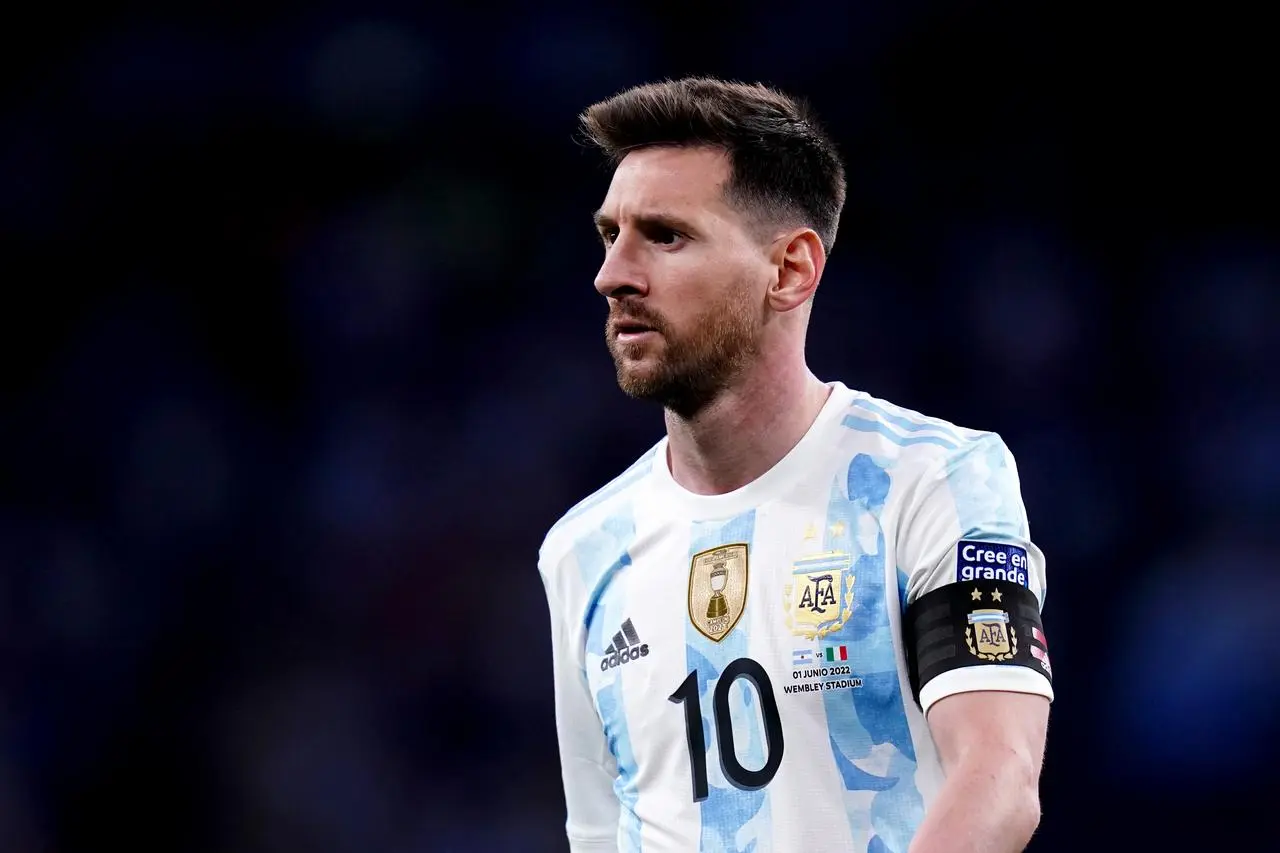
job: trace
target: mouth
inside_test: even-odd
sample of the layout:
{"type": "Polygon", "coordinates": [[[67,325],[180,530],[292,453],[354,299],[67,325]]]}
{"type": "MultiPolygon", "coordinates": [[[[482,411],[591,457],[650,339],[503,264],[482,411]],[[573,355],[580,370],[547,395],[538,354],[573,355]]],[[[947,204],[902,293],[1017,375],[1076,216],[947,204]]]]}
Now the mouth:
{"type": "Polygon", "coordinates": [[[649,335],[657,335],[656,329],[641,322],[633,320],[618,320],[613,325],[613,330],[616,340],[623,343],[636,342],[649,335]]]}

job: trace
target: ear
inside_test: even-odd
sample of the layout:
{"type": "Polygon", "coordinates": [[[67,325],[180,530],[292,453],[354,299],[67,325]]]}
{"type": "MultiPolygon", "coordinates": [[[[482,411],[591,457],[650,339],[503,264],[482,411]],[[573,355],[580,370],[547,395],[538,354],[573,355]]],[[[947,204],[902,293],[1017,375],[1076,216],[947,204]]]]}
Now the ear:
{"type": "Polygon", "coordinates": [[[790,311],[808,302],[814,294],[825,265],[825,253],[820,238],[812,229],[803,228],[780,237],[774,245],[773,260],[777,268],[778,278],[769,289],[768,298],[770,305],[779,312],[790,311]]]}

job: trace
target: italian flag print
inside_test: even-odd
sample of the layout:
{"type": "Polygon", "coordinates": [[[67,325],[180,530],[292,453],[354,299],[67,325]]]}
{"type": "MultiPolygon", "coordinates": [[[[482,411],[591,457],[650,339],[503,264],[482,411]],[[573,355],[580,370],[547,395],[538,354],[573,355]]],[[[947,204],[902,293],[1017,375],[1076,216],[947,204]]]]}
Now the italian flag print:
{"type": "Polygon", "coordinates": [[[829,662],[838,661],[843,661],[847,660],[847,646],[841,645],[839,646],[827,646],[824,650],[825,660],[829,662]]]}

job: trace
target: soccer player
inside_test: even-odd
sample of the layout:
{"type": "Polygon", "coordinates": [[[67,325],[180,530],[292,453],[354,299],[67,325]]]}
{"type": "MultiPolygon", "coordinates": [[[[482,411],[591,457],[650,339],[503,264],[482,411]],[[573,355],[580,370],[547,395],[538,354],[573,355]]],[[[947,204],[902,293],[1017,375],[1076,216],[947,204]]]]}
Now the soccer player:
{"type": "Polygon", "coordinates": [[[594,219],[605,254],[594,285],[609,307],[605,338],[626,394],[663,405],[667,434],[624,473],[572,509],[548,532],[538,557],[552,621],[556,712],[570,847],[574,852],[881,851],[916,853],[1022,850],[1039,822],[1038,784],[1052,692],[1049,659],[1040,614],[1045,591],[1044,556],[1031,540],[1014,459],[999,436],[925,416],[810,373],[804,356],[806,328],[845,198],[844,168],[837,151],[806,106],[771,88],[691,77],[632,88],[585,110],[585,136],[614,164],[610,187],[594,219]]]}

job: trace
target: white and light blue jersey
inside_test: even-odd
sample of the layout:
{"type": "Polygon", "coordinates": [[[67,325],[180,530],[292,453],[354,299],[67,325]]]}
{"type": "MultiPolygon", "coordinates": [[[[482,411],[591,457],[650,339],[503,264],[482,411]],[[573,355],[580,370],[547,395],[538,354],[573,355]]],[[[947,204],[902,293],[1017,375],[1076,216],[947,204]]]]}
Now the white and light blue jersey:
{"type": "MultiPolygon", "coordinates": [[[[996,579],[1028,586],[1042,606],[1045,591],[1044,556],[1031,541],[1014,459],[999,437],[923,416],[836,383],[818,418],[798,445],[761,478],[729,494],[702,497],[685,491],[670,477],[665,438],[613,482],[572,509],[548,532],[538,559],[551,611],[558,730],[571,850],[634,853],[831,850],[904,853],[942,781],[942,769],[924,717],[931,705],[947,695],[981,689],[1052,695],[1050,680],[1032,669],[975,662],[938,675],[913,700],[901,622],[908,603],[947,584],[996,579]]],[[[1002,612],[998,605],[975,611],[975,631],[998,631],[1002,612]]],[[[983,633],[976,652],[999,654],[1004,635],[983,633]]]]}

